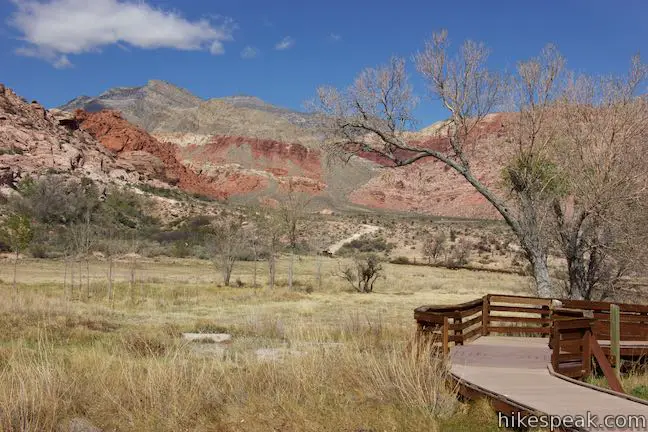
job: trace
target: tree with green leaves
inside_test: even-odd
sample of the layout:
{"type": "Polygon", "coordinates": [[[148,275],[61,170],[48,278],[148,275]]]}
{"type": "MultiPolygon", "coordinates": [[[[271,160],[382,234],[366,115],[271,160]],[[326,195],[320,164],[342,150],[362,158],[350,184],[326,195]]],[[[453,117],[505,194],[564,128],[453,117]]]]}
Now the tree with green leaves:
{"type": "Polygon", "coordinates": [[[10,248],[15,255],[13,271],[13,287],[14,293],[17,293],[17,266],[20,254],[29,246],[33,239],[34,235],[31,219],[23,214],[15,213],[10,215],[0,229],[0,237],[10,248]]]}

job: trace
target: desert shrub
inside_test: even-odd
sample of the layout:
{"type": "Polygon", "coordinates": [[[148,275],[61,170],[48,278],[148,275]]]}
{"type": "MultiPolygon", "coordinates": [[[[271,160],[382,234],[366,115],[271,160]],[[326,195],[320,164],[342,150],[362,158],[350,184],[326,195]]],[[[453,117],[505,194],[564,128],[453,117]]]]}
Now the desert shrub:
{"type": "Polygon", "coordinates": [[[484,238],[481,238],[480,240],[475,246],[478,251],[488,253],[492,252],[492,247],[488,240],[484,238]]]}
{"type": "Polygon", "coordinates": [[[452,246],[450,253],[445,262],[445,266],[449,268],[458,268],[464,266],[468,263],[468,259],[470,251],[470,244],[466,239],[461,239],[459,242],[452,246]]]}
{"type": "Polygon", "coordinates": [[[402,256],[398,256],[390,261],[390,263],[395,264],[406,265],[411,264],[411,262],[409,258],[402,256]]]}
{"type": "Polygon", "coordinates": [[[136,230],[142,236],[148,236],[155,232],[159,229],[159,222],[150,214],[148,198],[142,196],[128,189],[113,188],[109,190],[100,206],[100,222],[107,227],[119,232],[136,230]]]}
{"type": "Polygon", "coordinates": [[[178,258],[185,258],[191,255],[191,249],[189,244],[183,241],[177,241],[172,244],[171,250],[171,256],[178,258]]]}
{"type": "Polygon", "coordinates": [[[359,254],[353,257],[353,263],[345,268],[341,269],[339,276],[346,281],[357,291],[363,293],[373,293],[374,285],[378,278],[382,276],[384,269],[378,256],[374,254],[359,254]]]}
{"type": "Polygon", "coordinates": [[[494,262],[495,261],[488,257],[484,257],[480,259],[479,260],[478,262],[485,265],[490,264],[494,262]]]}
{"type": "Polygon", "coordinates": [[[20,148],[13,146],[9,148],[0,148],[0,155],[20,155],[24,154],[24,150],[20,148]]]}
{"type": "Polygon", "coordinates": [[[50,251],[44,243],[38,242],[33,242],[28,249],[33,258],[45,259],[50,257],[50,251]]]}
{"type": "Polygon", "coordinates": [[[648,400],[648,386],[644,385],[640,385],[638,386],[633,388],[631,392],[631,395],[643,399],[648,400]]]}
{"type": "Polygon", "coordinates": [[[191,331],[197,333],[231,333],[232,331],[227,327],[217,323],[215,321],[206,319],[197,319],[191,331]]]}
{"type": "Polygon", "coordinates": [[[157,357],[165,355],[173,345],[170,340],[166,335],[154,333],[149,333],[143,330],[141,331],[134,331],[124,334],[121,339],[121,347],[127,352],[135,356],[142,357],[157,357]]]}
{"type": "Polygon", "coordinates": [[[21,213],[29,215],[39,222],[45,224],[68,224],[82,221],[86,215],[95,213],[100,204],[98,190],[92,181],[86,178],[78,179],[55,175],[48,175],[36,180],[28,176],[20,182],[18,186],[20,197],[16,197],[12,204],[21,213]]]}
{"type": "Polygon", "coordinates": [[[348,255],[358,253],[368,253],[389,252],[394,248],[394,244],[388,242],[382,237],[372,238],[365,236],[361,237],[361,238],[353,240],[342,247],[339,252],[342,255],[348,255]]]}

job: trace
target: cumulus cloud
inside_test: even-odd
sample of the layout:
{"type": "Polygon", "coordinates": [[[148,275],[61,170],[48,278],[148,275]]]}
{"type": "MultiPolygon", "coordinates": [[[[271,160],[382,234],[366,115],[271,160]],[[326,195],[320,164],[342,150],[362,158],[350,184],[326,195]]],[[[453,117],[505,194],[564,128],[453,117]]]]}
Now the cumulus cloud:
{"type": "Polygon", "coordinates": [[[289,36],[285,37],[275,45],[275,49],[278,50],[286,50],[290,48],[295,45],[295,41],[292,37],[289,36]]]}
{"type": "Polygon", "coordinates": [[[241,52],[241,58],[246,59],[251,59],[257,57],[258,53],[259,53],[257,49],[251,46],[246,46],[241,52]]]}
{"type": "Polygon", "coordinates": [[[98,51],[101,47],[118,44],[145,49],[168,48],[183,50],[205,50],[217,55],[224,53],[224,42],[231,40],[235,25],[231,20],[223,19],[217,24],[205,19],[190,21],[176,13],[155,8],[143,1],[135,0],[49,0],[45,1],[29,0],[12,0],[17,9],[10,19],[10,24],[21,32],[21,39],[27,44],[16,50],[16,54],[42,58],[57,67],[67,67],[71,65],[69,55],[98,51]]]}

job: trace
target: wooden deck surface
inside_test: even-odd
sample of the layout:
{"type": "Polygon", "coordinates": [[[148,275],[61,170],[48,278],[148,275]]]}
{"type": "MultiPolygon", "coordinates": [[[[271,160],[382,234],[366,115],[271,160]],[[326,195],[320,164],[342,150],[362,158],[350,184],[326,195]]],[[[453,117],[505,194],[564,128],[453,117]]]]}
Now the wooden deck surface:
{"type": "MultiPolygon", "coordinates": [[[[559,416],[572,415],[585,415],[589,412],[597,416],[602,421],[603,417],[610,415],[641,415],[648,419],[648,405],[581,385],[552,375],[548,367],[551,360],[551,352],[545,338],[498,336],[484,336],[466,345],[459,345],[452,348],[450,353],[451,371],[455,377],[472,385],[503,396],[530,411],[559,416]]],[[[584,430],[601,430],[611,431],[628,429],[593,428],[584,430]]]]}

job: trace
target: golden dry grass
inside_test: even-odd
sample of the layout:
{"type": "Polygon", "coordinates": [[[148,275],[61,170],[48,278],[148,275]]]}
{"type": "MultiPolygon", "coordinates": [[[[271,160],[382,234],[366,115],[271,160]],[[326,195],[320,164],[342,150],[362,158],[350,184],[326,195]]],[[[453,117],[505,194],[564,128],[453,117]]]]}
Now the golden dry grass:
{"type": "MultiPolygon", "coordinates": [[[[75,419],[84,419],[103,430],[200,431],[472,431],[498,429],[491,410],[483,405],[460,405],[445,380],[445,368],[432,348],[413,343],[414,327],[411,309],[424,303],[448,303],[469,299],[487,292],[522,292],[528,283],[518,276],[390,265],[375,294],[353,294],[335,275],[338,263],[327,258],[323,263],[323,288],[316,287],[314,258],[303,258],[296,266],[296,286],[289,292],[282,282],[275,290],[251,288],[251,263],[241,263],[235,270],[234,279],[241,278],[244,288],[218,287],[218,274],[209,263],[198,261],[139,262],[132,293],[127,262],[118,264],[115,306],[105,301],[105,262],[91,263],[91,298],[86,298],[86,285],[75,291],[75,300],[65,298],[62,282],[63,263],[37,260],[20,263],[19,296],[12,300],[9,266],[0,267],[0,292],[4,300],[0,307],[0,431],[55,431],[75,419]],[[212,331],[232,333],[234,339],[225,346],[182,342],[180,334],[186,331],[212,331]],[[259,349],[272,353],[269,357],[260,356],[259,349]]],[[[285,263],[281,261],[278,274],[285,275],[285,263]]]]}

